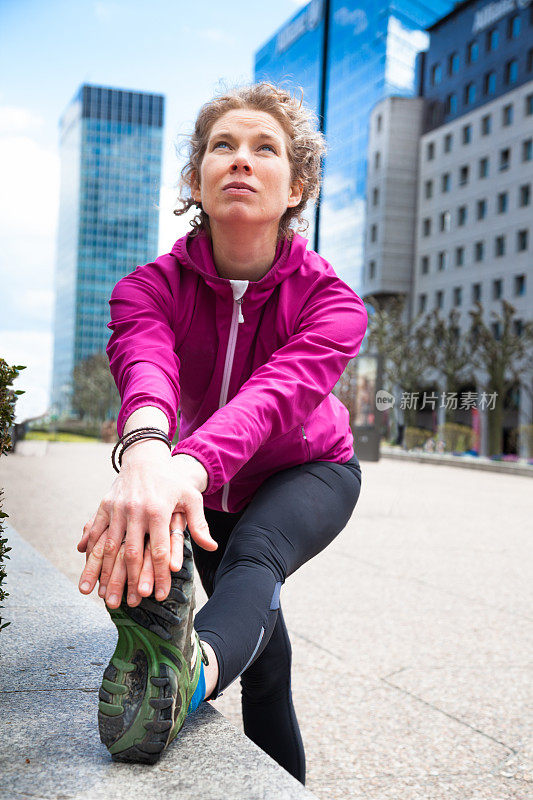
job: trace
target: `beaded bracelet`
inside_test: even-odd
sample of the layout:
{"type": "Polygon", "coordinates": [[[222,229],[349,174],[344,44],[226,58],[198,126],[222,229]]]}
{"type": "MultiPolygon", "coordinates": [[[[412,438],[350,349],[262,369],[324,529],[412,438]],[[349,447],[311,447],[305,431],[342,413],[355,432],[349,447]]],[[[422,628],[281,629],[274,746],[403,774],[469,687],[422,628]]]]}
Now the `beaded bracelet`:
{"type": "Polygon", "coordinates": [[[122,446],[118,459],[119,465],[121,467],[122,457],[124,452],[127,447],[136,442],[145,439],[154,438],[165,442],[171,451],[172,446],[168,435],[161,429],[149,426],[145,427],[134,429],[122,435],[115,445],[111,455],[111,459],[113,467],[116,472],[120,471],[116,464],[115,458],[118,448],[122,446]]]}

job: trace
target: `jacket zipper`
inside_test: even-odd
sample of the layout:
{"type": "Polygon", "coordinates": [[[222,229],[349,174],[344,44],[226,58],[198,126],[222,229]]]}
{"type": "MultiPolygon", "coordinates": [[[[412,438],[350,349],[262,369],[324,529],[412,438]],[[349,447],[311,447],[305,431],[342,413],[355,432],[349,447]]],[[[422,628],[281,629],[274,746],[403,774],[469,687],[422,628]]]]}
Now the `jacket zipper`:
{"type": "Polygon", "coordinates": [[[305,430],[303,425],[301,425],[301,429],[303,438],[305,440],[306,444],[308,458],[310,458],[310,449],[308,440],[306,435],[305,430]]]}
{"type": "MultiPolygon", "coordinates": [[[[228,342],[223,376],[219,401],[219,409],[226,404],[228,395],[236,344],[238,333],[238,325],[244,321],[242,310],[243,297],[235,299],[235,285],[232,281],[232,289],[234,293],[234,300],[232,317],[228,342]]],[[[228,512],[228,498],[230,481],[228,481],[223,487],[221,504],[224,511],[228,512]]]]}

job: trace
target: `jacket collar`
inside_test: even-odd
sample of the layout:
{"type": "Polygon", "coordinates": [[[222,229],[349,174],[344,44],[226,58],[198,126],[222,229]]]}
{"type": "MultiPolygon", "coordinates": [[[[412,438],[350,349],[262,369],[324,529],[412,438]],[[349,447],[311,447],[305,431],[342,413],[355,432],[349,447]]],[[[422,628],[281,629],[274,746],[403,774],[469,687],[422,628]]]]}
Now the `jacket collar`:
{"type": "MultiPolygon", "coordinates": [[[[214,262],[210,237],[204,231],[194,236],[189,233],[182,237],[176,242],[171,251],[183,266],[197,272],[214,290],[226,294],[232,294],[234,281],[218,276],[214,262]]],[[[274,260],[268,272],[258,281],[249,281],[246,291],[246,296],[261,299],[266,299],[276,286],[301,266],[304,259],[308,240],[298,234],[294,234],[292,241],[286,239],[278,243],[274,260]]]]}

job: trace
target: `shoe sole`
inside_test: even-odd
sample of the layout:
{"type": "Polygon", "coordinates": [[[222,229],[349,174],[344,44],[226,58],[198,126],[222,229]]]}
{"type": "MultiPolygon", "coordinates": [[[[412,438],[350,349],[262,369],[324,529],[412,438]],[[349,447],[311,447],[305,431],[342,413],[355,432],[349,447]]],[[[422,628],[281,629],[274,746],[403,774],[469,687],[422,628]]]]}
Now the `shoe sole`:
{"type": "Polygon", "coordinates": [[[155,600],[154,595],[143,599],[138,607],[131,607],[123,600],[119,609],[107,609],[118,631],[118,641],[113,655],[105,670],[99,694],[98,722],[101,741],[106,745],[114,760],[150,764],[156,763],[164,750],[177,734],[184,722],[192,693],[191,687],[196,685],[201,663],[198,658],[194,675],[190,675],[190,665],[185,659],[182,651],[187,652],[192,631],[193,611],[195,606],[192,553],[189,544],[184,544],[184,562],[180,571],[172,574],[171,589],[167,598],[161,602],[155,600]],[[180,678],[185,670],[188,677],[185,688],[180,678]]]}

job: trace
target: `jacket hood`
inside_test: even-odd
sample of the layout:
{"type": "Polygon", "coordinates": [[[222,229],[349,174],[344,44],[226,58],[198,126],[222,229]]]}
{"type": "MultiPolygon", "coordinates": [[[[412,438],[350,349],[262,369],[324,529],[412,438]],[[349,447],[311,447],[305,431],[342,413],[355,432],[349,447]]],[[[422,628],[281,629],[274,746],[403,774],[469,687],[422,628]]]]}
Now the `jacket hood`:
{"type": "Polygon", "coordinates": [[[172,248],[171,252],[183,266],[196,272],[216,291],[226,294],[235,293],[235,284],[244,285],[247,297],[253,298],[261,302],[267,299],[275,287],[300,267],[305,257],[308,240],[298,234],[294,234],[292,240],[284,239],[278,243],[274,260],[269,270],[259,281],[235,280],[219,277],[214,263],[211,240],[207,233],[201,232],[194,237],[189,233],[179,239],[172,248]]]}

